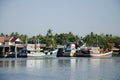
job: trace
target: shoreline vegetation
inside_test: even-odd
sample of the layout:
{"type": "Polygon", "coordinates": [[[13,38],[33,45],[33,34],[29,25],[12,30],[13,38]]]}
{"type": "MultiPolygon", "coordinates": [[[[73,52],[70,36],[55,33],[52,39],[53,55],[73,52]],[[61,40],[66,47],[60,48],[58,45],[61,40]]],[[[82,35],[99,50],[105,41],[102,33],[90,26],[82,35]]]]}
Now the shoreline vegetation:
{"type": "Polygon", "coordinates": [[[64,45],[69,43],[70,42],[74,43],[75,45],[76,43],[76,47],[78,47],[82,45],[85,43],[87,45],[85,46],[101,47],[104,51],[105,49],[112,50],[113,52],[112,56],[119,56],[120,58],[120,36],[114,36],[111,34],[97,34],[92,32],[83,37],[81,36],[75,35],[71,32],[58,34],[53,34],[52,30],[50,29],[49,29],[46,34],[47,35],[43,35],[39,34],[35,36],[29,37],[27,36],[29,35],[24,34],[20,34],[17,32],[13,32],[10,34],[0,33],[0,37],[17,37],[21,39],[22,40],[22,44],[26,44],[27,43],[32,44],[36,44],[36,42],[39,42],[41,44],[46,44],[46,48],[50,48],[51,46],[51,45],[55,47],[53,48],[57,48],[58,45],[64,45]],[[77,44],[81,44],[81,45],[77,45],[77,44]]]}
{"type": "Polygon", "coordinates": [[[45,46],[50,46],[53,41],[55,45],[54,44],[55,48],[57,45],[62,45],[66,44],[70,42],[77,43],[78,41],[82,41],[82,42],[86,43],[87,46],[100,46],[104,48],[109,48],[110,50],[113,46],[118,48],[119,50],[120,48],[120,36],[114,36],[111,34],[103,34],[105,33],[98,34],[91,32],[92,33],[85,35],[87,36],[82,37],[82,36],[75,35],[71,32],[58,34],[56,33],[57,34],[53,34],[53,30],[49,29],[48,30],[46,34],[47,35],[43,35],[39,34],[35,36],[30,37],[29,38],[27,34],[20,34],[17,32],[13,32],[10,34],[0,33],[0,36],[13,37],[19,37],[22,41],[23,44],[25,44],[27,39],[27,43],[30,43],[35,44],[37,41],[38,39],[40,43],[45,44],[47,45],[45,46]]]}

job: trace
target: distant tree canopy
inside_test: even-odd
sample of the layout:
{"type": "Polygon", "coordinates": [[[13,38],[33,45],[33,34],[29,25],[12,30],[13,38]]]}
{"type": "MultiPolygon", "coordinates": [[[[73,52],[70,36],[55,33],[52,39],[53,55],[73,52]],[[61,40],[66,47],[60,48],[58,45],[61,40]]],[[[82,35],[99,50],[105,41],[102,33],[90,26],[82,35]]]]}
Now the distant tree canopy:
{"type": "Polygon", "coordinates": [[[29,37],[25,34],[20,34],[17,32],[12,32],[11,34],[7,34],[1,33],[0,36],[7,36],[14,37],[18,37],[22,40],[25,45],[26,41],[29,43],[36,43],[38,42],[43,43],[48,45],[46,46],[51,46],[51,45],[54,40],[55,45],[59,45],[57,44],[61,45],[66,44],[70,42],[76,43],[76,42],[81,40],[87,44],[89,46],[99,46],[108,47],[108,43],[114,43],[118,45],[120,45],[120,36],[112,36],[112,34],[103,34],[103,33],[99,35],[92,32],[91,33],[86,35],[85,37],[80,37],[82,36],[75,35],[71,32],[58,34],[53,34],[52,30],[50,29],[48,29],[48,30],[45,36],[44,36],[40,34],[39,34],[35,36],[29,37]]]}

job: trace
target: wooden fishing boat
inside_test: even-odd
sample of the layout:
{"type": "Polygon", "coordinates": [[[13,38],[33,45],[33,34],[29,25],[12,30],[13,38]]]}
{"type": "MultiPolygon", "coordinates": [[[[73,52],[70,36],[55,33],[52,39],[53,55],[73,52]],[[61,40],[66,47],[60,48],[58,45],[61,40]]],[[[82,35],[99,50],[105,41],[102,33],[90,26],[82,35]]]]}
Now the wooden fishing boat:
{"type": "Polygon", "coordinates": [[[93,54],[95,53],[90,54],[90,57],[111,57],[113,52],[114,51],[110,51],[105,53],[93,54]]]}
{"type": "Polygon", "coordinates": [[[35,46],[35,44],[27,44],[26,47],[23,48],[21,52],[21,54],[26,54],[26,57],[36,57],[34,58],[41,57],[56,57],[57,55],[57,53],[58,49],[56,49],[49,51],[45,52],[44,50],[39,49],[41,47],[38,47],[38,50],[36,47],[38,46],[35,46]]]}
{"type": "Polygon", "coordinates": [[[99,50],[99,47],[94,47],[90,48],[86,47],[84,49],[76,50],[76,57],[112,57],[112,55],[113,51],[102,52],[102,54],[99,50]]]}

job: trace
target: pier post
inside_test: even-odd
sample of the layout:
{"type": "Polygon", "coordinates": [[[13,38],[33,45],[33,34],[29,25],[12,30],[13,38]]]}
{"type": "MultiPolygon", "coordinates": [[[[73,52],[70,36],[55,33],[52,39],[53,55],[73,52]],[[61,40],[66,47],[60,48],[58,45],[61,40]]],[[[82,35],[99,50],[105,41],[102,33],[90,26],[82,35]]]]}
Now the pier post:
{"type": "Polygon", "coordinates": [[[2,54],[5,58],[5,46],[3,46],[2,54]]]}
{"type": "Polygon", "coordinates": [[[9,54],[11,50],[11,46],[9,44],[9,54]]]}
{"type": "Polygon", "coordinates": [[[17,44],[15,44],[15,58],[17,58],[17,44]]]}

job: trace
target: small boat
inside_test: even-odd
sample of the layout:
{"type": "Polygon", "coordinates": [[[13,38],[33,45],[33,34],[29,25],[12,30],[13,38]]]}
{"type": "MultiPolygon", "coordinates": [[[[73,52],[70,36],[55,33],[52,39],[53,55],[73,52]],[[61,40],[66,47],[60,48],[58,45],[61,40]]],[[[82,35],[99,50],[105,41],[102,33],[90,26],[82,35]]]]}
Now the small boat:
{"type": "Polygon", "coordinates": [[[113,51],[105,52],[107,53],[90,53],[89,51],[83,52],[80,51],[79,54],[77,51],[76,53],[76,57],[112,57],[112,55],[113,51]]]}
{"type": "Polygon", "coordinates": [[[76,57],[90,57],[90,51],[88,50],[84,50],[86,51],[82,50],[76,50],[76,57]]]}
{"type": "Polygon", "coordinates": [[[27,54],[27,57],[41,57],[45,56],[45,53],[41,52],[31,52],[29,51],[25,54],[27,54]]]}
{"type": "Polygon", "coordinates": [[[90,57],[111,57],[113,52],[114,51],[110,51],[105,53],[96,54],[92,53],[94,54],[90,54],[90,57]]]}
{"type": "Polygon", "coordinates": [[[102,51],[102,52],[99,51],[103,48],[96,47],[93,47],[90,51],[90,57],[111,57],[113,52],[114,51],[109,51],[107,48],[106,51],[102,51]]]}
{"type": "Polygon", "coordinates": [[[9,58],[13,58],[17,57],[18,58],[23,58],[27,57],[26,53],[16,52],[18,53],[14,52],[10,52],[8,53],[3,57],[9,58]]]}
{"type": "Polygon", "coordinates": [[[98,47],[92,47],[92,49],[88,49],[86,46],[85,49],[77,50],[76,53],[76,57],[112,57],[112,55],[113,51],[103,52],[105,53],[100,53],[98,49],[100,48],[98,47]]]}

